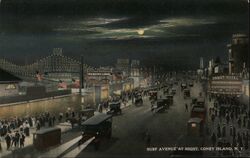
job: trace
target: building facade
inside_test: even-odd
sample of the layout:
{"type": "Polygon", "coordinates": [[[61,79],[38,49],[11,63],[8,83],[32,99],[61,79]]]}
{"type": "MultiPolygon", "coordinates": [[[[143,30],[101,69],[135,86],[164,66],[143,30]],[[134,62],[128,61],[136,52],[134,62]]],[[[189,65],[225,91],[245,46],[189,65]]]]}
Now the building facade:
{"type": "Polygon", "coordinates": [[[211,80],[210,79],[209,88],[209,92],[210,94],[219,95],[223,95],[238,96],[242,95],[242,80],[239,76],[235,75],[221,75],[217,76],[213,76],[211,80]]]}
{"type": "Polygon", "coordinates": [[[241,73],[243,69],[244,65],[245,67],[249,67],[249,39],[247,35],[243,34],[234,34],[232,37],[232,39],[231,44],[229,44],[227,45],[228,49],[229,70],[229,74],[241,73]]]}

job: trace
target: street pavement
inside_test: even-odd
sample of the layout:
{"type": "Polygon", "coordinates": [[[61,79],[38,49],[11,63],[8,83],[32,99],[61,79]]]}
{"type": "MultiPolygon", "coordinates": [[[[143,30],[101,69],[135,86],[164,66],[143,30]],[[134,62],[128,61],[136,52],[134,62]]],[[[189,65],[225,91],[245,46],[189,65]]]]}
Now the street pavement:
{"type": "MultiPolygon", "coordinates": [[[[99,151],[94,151],[93,146],[90,145],[88,148],[81,152],[78,156],[87,158],[92,157],[164,157],[168,156],[173,152],[167,151],[160,152],[148,151],[147,150],[146,140],[144,139],[144,135],[147,131],[151,136],[151,142],[150,147],[172,147],[176,146],[177,140],[182,136],[186,134],[187,128],[187,122],[190,116],[190,112],[185,110],[185,103],[190,104],[192,99],[184,99],[183,94],[177,85],[177,93],[174,97],[174,105],[169,108],[166,112],[162,113],[151,113],[151,104],[148,98],[144,98],[144,103],[141,107],[131,106],[123,110],[122,115],[113,117],[113,125],[112,136],[111,140],[102,142],[101,146],[99,151]]],[[[202,89],[201,90],[201,85],[197,82],[191,90],[191,96],[197,97],[202,89]]]]}

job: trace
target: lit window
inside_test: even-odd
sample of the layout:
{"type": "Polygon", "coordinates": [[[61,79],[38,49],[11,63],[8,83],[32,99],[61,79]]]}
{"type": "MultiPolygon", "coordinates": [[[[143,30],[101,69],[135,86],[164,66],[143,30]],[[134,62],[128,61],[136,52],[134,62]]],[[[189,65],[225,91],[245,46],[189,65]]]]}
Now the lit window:
{"type": "Polygon", "coordinates": [[[193,123],[192,122],[191,127],[195,128],[197,126],[195,125],[197,124],[193,123]]]}

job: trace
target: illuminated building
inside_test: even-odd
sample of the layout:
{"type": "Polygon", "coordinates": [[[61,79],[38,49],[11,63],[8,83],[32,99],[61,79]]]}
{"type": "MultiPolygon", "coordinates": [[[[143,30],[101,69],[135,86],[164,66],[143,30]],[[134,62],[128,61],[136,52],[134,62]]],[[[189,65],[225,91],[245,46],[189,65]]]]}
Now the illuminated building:
{"type": "Polygon", "coordinates": [[[237,75],[221,75],[217,76],[213,76],[209,84],[209,90],[210,94],[219,95],[239,96],[242,95],[242,79],[237,75]]]}
{"type": "Polygon", "coordinates": [[[5,96],[9,96],[18,95],[19,91],[19,87],[18,85],[21,80],[21,79],[1,69],[0,70],[0,97],[5,96]]]}

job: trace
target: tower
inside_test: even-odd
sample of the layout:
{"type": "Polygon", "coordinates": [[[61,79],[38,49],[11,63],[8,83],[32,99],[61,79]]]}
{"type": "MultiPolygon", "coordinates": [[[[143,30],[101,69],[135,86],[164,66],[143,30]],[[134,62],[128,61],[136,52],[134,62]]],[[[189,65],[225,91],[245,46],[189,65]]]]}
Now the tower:
{"type": "Polygon", "coordinates": [[[204,69],[204,66],[203,57],[200,57],[200,69],[204,69]]]}

